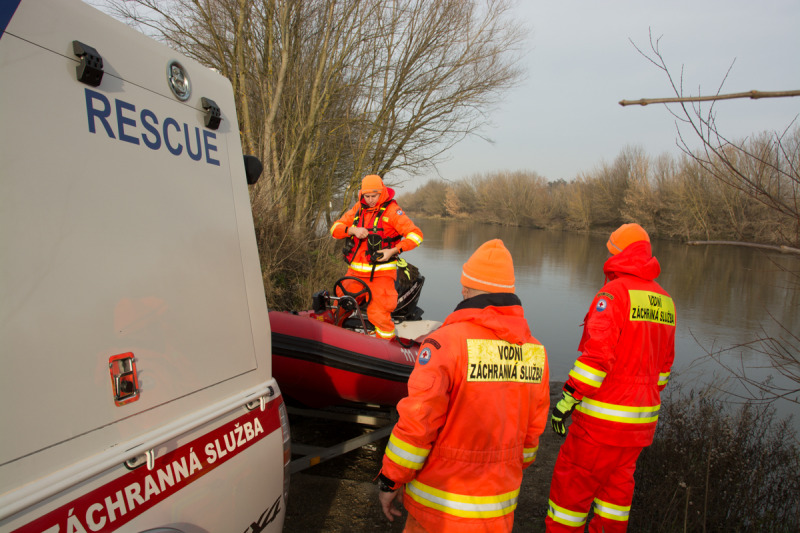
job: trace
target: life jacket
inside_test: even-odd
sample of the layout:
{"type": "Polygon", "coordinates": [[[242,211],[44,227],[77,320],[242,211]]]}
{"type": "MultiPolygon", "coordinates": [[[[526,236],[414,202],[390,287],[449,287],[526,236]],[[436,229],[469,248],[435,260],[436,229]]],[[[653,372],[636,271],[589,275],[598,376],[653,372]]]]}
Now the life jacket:
{"type": "Polygon", "coordinates": [[[376,205],[371,207],[361,198],[331,226],[330,235],[336,239],[343,239],[346,244],[351,243],[345,247],[345,259],[349,264],[347,276],[368,277],[388,276],[396,278],[398,266],[397,255],[383,262],[375,262],[368,254],[369,249],[363,241],[352,239],[348,232],[350,227],[366,228],[371,236],[377,237],[379,242],[374,243],[373,250],[391,248],[396,248],[400,252],[412,250],[423,242],[423,233],[393,200],[395,191],[387,187],[382,192],[376,205]]]}
{"type": "Polygon", "coordinates": [[[394,199],[390,198],[375,209],[366,210],[361,202],[352,226],[367,228],[371,234],[380,236],[380,241],[370,245],[366,239],[358,239],[354,237],[348,237],[342,250],[345,262],[349,265],[353,262],[362,246],[368,246],[366,255],[372,265],[371,280],[374,273],[377,262],[373,255],[379,250],[394,247],[403,237],[395,229],[383,223],[383,214],[387,208],[396,203],[394,199]]]}

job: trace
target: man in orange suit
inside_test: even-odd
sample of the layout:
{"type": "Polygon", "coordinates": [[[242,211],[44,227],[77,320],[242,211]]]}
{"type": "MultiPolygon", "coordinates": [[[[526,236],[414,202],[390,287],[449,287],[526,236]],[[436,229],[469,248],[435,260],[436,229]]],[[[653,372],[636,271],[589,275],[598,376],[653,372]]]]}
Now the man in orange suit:
{"type": "MultiPolygon", "coordinates": [[[[395,337],[395,329],[391,314],[397,304],[398,295],[395,286],[397,274],[397,259],[401,253],[415,248],[423,242],[423,233],[403,211],[394,199],[394,190],[385,186],[379,175],[369,175],[363,178],[358,202],[333,224],[330,234],[337,239],[353,238],[353,245],[344,257],[349,266],[346,276],[359,278],[369,287],[372,301],[368,304],[367,313],[368,319],[374,327],[375,335],[380,338],[391,339],[395,337]]],[[[357,292],[364,288],[352,280],[345,280],[344,289],[351,292],[357,292]]]]}
{"type": "Polygon", "coordinates": [[[673,362],[676,324],[675,308],[672,298],[655,280],[661,272],[659,262],[652,256],[649,236],[639,224],[625,224],[612,233],[606,245],[611,255],[603,267],[607,282],[595,296],[584,321],[584,330],[578,349],[580,354],[564,386],[561,399],[552,411],[551,422],[554,431],[563,436],[567,433],[565,421],[574,412],[573,422],[558,455],[551,484],[546,528],[548,532],[583,532],[592,506],[595,514],[589,525],[589,532],[626,532],[634,488],[634,473],[637,459],[643,448],[652,443],[660,406],[660,393],[667,384],[673,362]]]}
{"type": "Polygon", "coordinates": [[[519,299],[515,294],[514,268],[511,255],[499,238],[483,243],[463,266],[461,278],[463,300],[447,318],[442,326],[423,341],[408,383],[408,396],[398,403],[399,419],[391,434],[379,476],[380,500],[384,513],[391,522],[402,513],[392,505],[396,498],[402,500],[409,513],[404,531],[438,533],[511,532],[523,471],[534,462],[541,434],[546,426],[549,407],[549,371],[545,348],[532,336],[519,299]]]}

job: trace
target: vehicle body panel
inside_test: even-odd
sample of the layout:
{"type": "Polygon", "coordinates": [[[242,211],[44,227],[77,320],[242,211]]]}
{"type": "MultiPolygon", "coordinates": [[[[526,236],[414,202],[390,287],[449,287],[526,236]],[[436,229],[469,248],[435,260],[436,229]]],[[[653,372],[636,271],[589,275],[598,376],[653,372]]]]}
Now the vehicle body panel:
{"type": "MultiPolygon", "coordinates": [[[[0,21],[8,21],[0,37],[0,263],[0,351],[3,355],[0,461],[0,531],[11,530],[129,474],[123,462],[151,450],[153,462],[255,412],[277,412],[282,401],[271,367],[270,331],[244,169],[233,91],[227,79],[81,2],[72,0],[13,1],[0,9],[0,21]],[[134,354],[139,383],[137,400],[121,405],[115,403],[108,360],[125,352],[134,354]],[[77,81],[73,40],[94,47],[103,58],[103,78],[98,88],[77,81]],[[179,61],[191,80],[191,96],[181,102],[168,87],[167,70],[171,60],[179,61]],[[222,122],[217,130],[205,127],[204,97],[220,107],[222,122]]],[[[283,495],[285,439],[279,424],[221,467],[203,469],[208,472],[128,524],[143,529],[169,524],[195,512],[220,528],[201,526],[209,531],[243,530],[283,495]],[[259,494],[253,503],[241,497],[240,491],[259,494]],[[230,495],[214,492],[212,484],[229,489],[230,495]],[[195,502],[178,503],[184,493],[195,502]]]]}

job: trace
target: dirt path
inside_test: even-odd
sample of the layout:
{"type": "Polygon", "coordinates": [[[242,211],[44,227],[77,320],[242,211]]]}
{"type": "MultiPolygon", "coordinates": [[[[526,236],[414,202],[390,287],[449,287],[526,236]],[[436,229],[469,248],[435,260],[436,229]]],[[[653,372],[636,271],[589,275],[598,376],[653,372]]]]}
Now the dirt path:
{"type": "MultiPolygon", "coordinates": [[[[405,517],[391,523],[383,516],[377,498],[377,488],[373,480],[379,470],[387,438],[376,443],[307,469],[292,476],[284,533],[324,533],[402,532],[405,517]]],[[[536,463],[525,472],[516,511],[514,532],[543,532],[547,506],[549,487],[556,456],[563,439],[554,434],[548,425],[541,438],[536,463]]],[[[360,435],[363,430],[356,425],[316,420],[312,423],[292,420],[294,439],[328,445],[360,435]]],[[[551,406],[554,401],[554,394],[560,394],[561,383],[551,383],[551,406]]]]}

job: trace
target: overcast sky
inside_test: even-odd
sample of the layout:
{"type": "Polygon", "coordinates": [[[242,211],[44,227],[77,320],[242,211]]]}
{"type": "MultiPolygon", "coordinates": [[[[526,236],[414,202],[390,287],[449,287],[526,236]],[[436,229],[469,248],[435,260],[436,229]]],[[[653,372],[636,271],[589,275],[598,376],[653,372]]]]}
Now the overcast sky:
{"type": "MultiPolygon", "coordinates": [[[[619,106],[619,100],[672,96],[666,76],[637,52],[630,40],[643,49],[649,49],[649,32],[660,38],[660,49],[673,75],[678,77],[683,66],[686,93],[714,94],[733,61],[733,68],[721,92],[800,90],[800,0],[606,0],[520,0],[517,11],[530,30],[526,59],[527,77],[491,115],[493,125],[481,131],[493,144],[480,139],[465,140],[451,151],[449,160],[438,167],[443,178],[454,181],[473,174],[504,170],[533,170],[549,180],[561,178],[569,180],[606,162],[612,162],[626,145],[640,146],[652,157],[665,152],[677,154],[675,121],[663,105],[619,106]]],[[[739,99],[716,103],[718,128],[729,137],[740,138],[756,132],[782,130],[800,113],[800,96],[757,100],[739,99]]],[[[402,184],[401,190],[411,191],[437,175],[431,173],[402,184]]]]}

